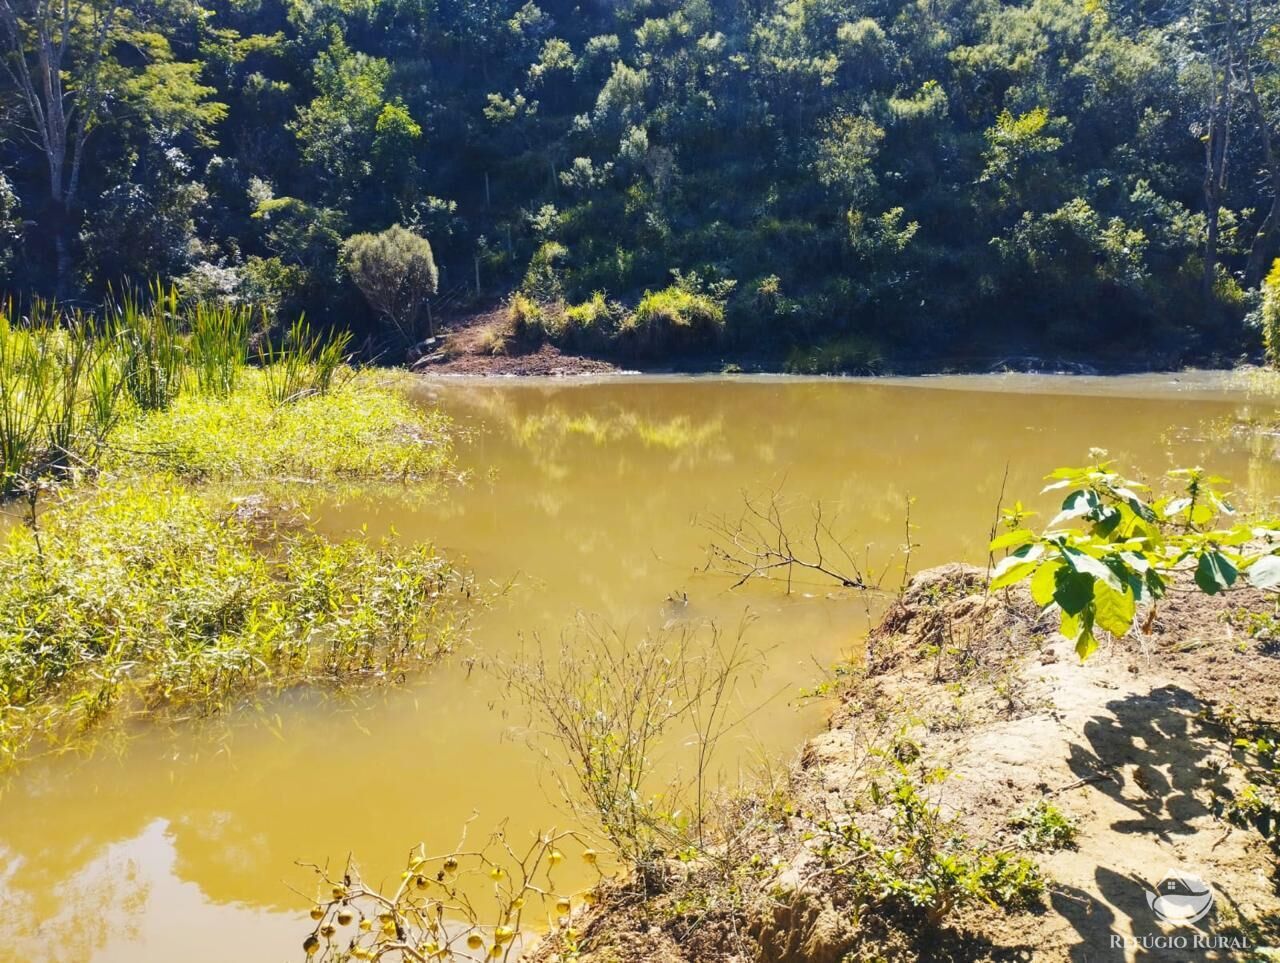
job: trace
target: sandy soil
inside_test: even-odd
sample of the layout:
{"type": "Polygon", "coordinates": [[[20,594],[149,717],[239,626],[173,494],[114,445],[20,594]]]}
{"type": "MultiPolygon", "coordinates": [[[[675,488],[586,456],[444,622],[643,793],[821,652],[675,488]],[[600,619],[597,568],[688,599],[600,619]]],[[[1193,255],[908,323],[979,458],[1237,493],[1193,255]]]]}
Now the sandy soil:
{"type": "MultiPolygon", "coordinates": [[[[868,673],[845,686],[830,729],[806,745],[786,792],[796,803],[783,818],[764,818],[759,803],[745,807],[742,822],[757,827],[730,845],[723,858],[775,867],[766,873],[738,873],[738,889],[706,884],[709,868],[670,866],[664,885],[620,885],[595,909],[573,919],[587,961],[834,963],[866,959],[1187,960],[1280,958],[1264,950],[1280,944],[1280,910],[1276,857],[1256,830],[1234,826],[1220,816],[1221,803],[1241,787],[1224,729],[1212,719],[1232,707],[1273,723],[1280,718],[1280,650],[1243,632],[1243,612],[1268,610],[1273,603],[1251,589],[1215,599],[1177,589],[1162,603],[1150,634],[1107,644],[1083,666],[1046,616],[1020,591],[984,596],[981,571],[952,565],[920,574],[868,641],[868,673]],[[870,750],[890,727],[905,724],[921,753],[918,765],[949,770],[935,798],[971,840],[1001,849],[1017,845],[1008,817],[1020,807],[1045,798],[1079,819],[1079,835],[1073,847],[1036,856],[1050,882],[1043,900],[1025,911],[967,907],[936,935],[897,931],[866,907],[843,905],[839,890],[815,882],[814,822],[864,791],[870,750]],[[1215,891],[1214,910],[1194,927],[1172,927],[1156,919],[1147,897],[1169,871],[1197,874],[1215,891]],[[1195,945],[1197,940],[1247,942],[1253,950],[1195,945]],[[1185,938],[1186,948],[1151,946],[1160,937],[1185,938]]],[[[534,958],[568,959],[562,939],[552,937],[534,958]]]]}

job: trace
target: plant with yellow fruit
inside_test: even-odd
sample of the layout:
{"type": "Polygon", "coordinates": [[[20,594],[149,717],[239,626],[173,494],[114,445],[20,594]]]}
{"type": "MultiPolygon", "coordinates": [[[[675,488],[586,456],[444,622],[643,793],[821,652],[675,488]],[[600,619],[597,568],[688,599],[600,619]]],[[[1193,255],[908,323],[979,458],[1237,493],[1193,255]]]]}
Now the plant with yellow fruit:
{"type": "MultiPolygon", "coordinates": [[[[479,848],[467,848],[465,832],[454,852],[432,856],[421,845],[412,851],[394,892],[386,894],[364,883],[355,864],[349,861],[339,879],[332,879],[324,867],[309,865],[318,877],[318,892],[325,893],[309,911],[315,926],[302,943],[306,955],[324,963],[343,963],[350,960],[405,960],[414,963],[478,963],[479,959],[514,960],[521,950],[521,935],[532,924],[542,926],[556,923],[571,914],[574,894],[558,892],[552,880],[552,869],[566,860],[564,849],[581,847],[581,860],[601,877],[596,850],[585,847],[578,833],[561,832],[538,836],[522,849],[516,849],[499,829],[479,848]]],[[[582,894],[583,903],[594,903],[593,891],[582,894]]]]}

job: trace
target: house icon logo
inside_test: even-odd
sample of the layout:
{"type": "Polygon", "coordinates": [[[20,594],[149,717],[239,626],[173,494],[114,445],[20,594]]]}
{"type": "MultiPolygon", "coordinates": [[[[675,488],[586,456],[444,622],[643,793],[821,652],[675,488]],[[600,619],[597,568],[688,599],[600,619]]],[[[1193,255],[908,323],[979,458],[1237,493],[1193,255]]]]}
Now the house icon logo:
{"type": "Polygon", "coordinates": [[[1157,918],[1166,923],[1177,926],[1185,926],[1193,924],[1204,918],[1214,906],[1214,892],[1200,877],[1187,872],[1170,870],[1153,889],[1146,892],[1147,903],[1157,918]]]}

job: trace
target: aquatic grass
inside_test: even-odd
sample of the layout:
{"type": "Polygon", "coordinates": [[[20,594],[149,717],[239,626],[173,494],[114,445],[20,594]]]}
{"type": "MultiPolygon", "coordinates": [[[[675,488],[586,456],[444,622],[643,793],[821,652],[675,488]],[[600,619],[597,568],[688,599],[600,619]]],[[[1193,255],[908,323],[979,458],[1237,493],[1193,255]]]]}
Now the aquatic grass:
{"type": "Polygon", "coordinates": [[[213,710],[242,694],[301,681],[384,678],[449,648],[465,618],[466,581],[429,547],[327,540],[273,508],[263,491],[293,495],[303,483],[349,484],[434,478],[453,466],[449,419],[414,403],[397,379],[345,367],[346,336],[327,340],[297,321],[277,349],[259,352],[260,368],[247,364],[254,317],[247,309],[181,304],[175,292],[155,289],[146,303],[130,294],[111,305],[101,320],[38,301],[21,320],[10,307],[0,313],[0,493],[29,496],[24,521],[0,530],[0,767],[23,757],[37,735],[67,741],[109,714],[213,710]],[[232,482],[245,500],[231,503],[224,487],[204,482],[232,482]]]}
{"type": "Polygon", "coordinates": [[[189,349],[189,361],[194,372],[200,393],[213,397],[225,397],[235,390],[241,373],[247,364],[249,341],[254,322],[254,311],[246,305],[213,305],[201,302],[192,305],[188,312],[190,328],[189,349]]]}
{"type": "Polygon", "coordinates": [[[266,479],[320,481],[349,480],[401,481],[427,478],[444,473],[453,465],[448,418],[436,411],[416,404],[391,380],[374,371],[352,372],[342,385],[322,394],[310,394],[282,407],[275,404],[270,371],[246,369],[235,392],[221,400],[185,393],[166,411],[147,414],[121,425],[111,438],[114,449],[105,464],[110,472],[167,472],[191,480],[266,479]]]}
{"type": "Polygon", "coordinates": [[[251,690],[306,681],[335,683],[362,678],[383,679],[450,649],[465,622],[469,582],[429,546],[394,546],[357,540],[330,542],[294,520],[278,520],[266,505],[215,497],[159,476],[135,483],[71,496],[41,515],[38,534],[27,526],[12,526],[0,542],[0,720],[0,766],[19,759],[38,736],[71,737],[113,713],[208,712],[251,690]]]}
{"type": "Polygon", "coordinates": [[[54,307],[36,301],[23,326],[14,325],[13,304],[0,306],[0,498],[31,490],[45,477],[63,477],[95,462],[105,440],[120,419],[122,376],[106,344],[92,337],[89,320],[76,312],[59,318],[54,307]]]}
{"type": "Polygon", "coordinates": [[[327,339],[310,329],[304,319],[300,318],[291,325],[279,347],[260,346],[258,356],[259,366],[264,373],[267,395],[275,405],[281,406],[313,396],[327,394],[333,386],[335,377],[343,368],[350,339],[350,332],[341,332],[327,339]]]}
{"type": "Polygon", "coordinates": [[[134,402],[143,411],[163,410],[181,393],[187,370],[185,346],[179,328],[179,301],[176,287],[165,291],[158,287],[152,289],[150,301],[144,302],[131,291],[107,308],[107,334],[117,345],[125,387],[134,402]]]}

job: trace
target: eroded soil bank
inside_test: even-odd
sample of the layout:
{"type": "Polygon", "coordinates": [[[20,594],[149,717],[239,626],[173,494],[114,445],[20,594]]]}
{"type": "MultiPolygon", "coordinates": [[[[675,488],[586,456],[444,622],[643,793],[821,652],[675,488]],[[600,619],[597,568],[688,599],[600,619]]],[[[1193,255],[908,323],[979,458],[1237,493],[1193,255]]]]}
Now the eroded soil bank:
{"type": "Polygon", "coordinates": [[[692,862],[660,861],[573,918],[571,932],[550,935],[533,956],[540,960],[816,963],[881,959],[1189,960],[1274,958],[1280,934],[1277,858],[1257,826],[1232,816],[1247,801],[1252,774],[1232,740],[1253,723],[1280,719],[1280,647],[1270,638],[1274,601],[1250,589],[1212,598],[1174,587],[1142,634],[1110,643],[1082,665],[1047,617],[1020,590],[987,595],[982,570],[949,565],[920,573],[869,639],[866,665],[836,682],[840,703],[827,732],[811,740],[782,784],[736,805],[733,831],[718,851],[692,862]],[[948,859],[992,860],[995,853],[1034,861],[1044,887],[1008,876],[982,899],[945,896],[948,859]],[[1169,873],[1200,877],[1213,890],[1213,907],[1197,924],[1175,926],[1161,921],[1151,904],[1177,886],[1161,885],[1169,873]],[[1030,811],[1063,813],[1076,827],[1068,845],[1047,845],[1016,818],[1030,811]],[[918,792],[927,803],[903,803],[902,792],[918,792]]]}

